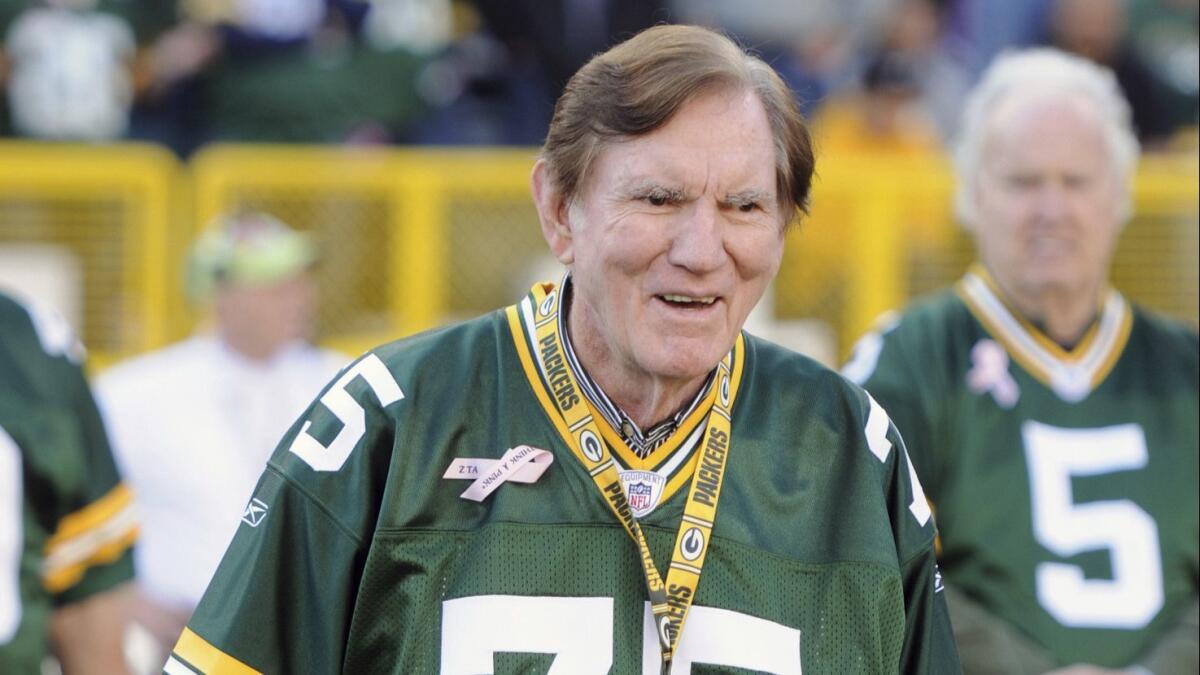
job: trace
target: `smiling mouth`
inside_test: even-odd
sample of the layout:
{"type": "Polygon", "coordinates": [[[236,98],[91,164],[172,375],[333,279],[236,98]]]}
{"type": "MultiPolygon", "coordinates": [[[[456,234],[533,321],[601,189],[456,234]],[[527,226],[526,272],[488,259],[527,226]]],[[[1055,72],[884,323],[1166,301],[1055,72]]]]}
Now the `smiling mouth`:
{"type": "Polygon", "coordinates": [[[655,297],[671,306],[686,309],[702,309],[712,305],[718,300],[717,296],[693,296],[673,294],[656,295],[655,297]]]}

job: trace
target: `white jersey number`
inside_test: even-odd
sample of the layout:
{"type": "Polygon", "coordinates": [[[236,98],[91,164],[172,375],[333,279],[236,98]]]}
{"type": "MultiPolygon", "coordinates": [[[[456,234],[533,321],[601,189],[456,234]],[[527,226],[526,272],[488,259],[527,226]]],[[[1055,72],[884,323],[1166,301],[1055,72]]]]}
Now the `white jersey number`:
{"type": "Polygon", "coordinates": [[[0,427],[0,645],[6,644],[13,638],[19,625],[22,612],[19,579],[19,569],[23,546],[22,536],[22,478],[21,457],[16,442],[0,427]]]}
{"type": "Polygon", "coordinates": [[[1065,429],[1030,421],[1023,423],[1022,430],[1031,485],[1034,534],[1039,543],[1058,556],[1068,557],[1087,551],[1108,549],[1112,563],[1112,579],[1087,579],[1079,566],[1055,562],[1041,562],[1035,570],[1038,601],[1061,624],[1072,627],[1138,629],[1147,625],[1163,606],[1163,582],[1158,530],[1153,518],[1130,499],[1074,503],[1071,478],[1144,468],[1149,458],[1143,429],[1135,423],[1095,429],[1065,429]]]}
{"type": "MultiPolygon", "coordinates": [[[[613,599],[605,597],[544,597],[489,595],[455,599],[443,603],[441,675],[493,673],[495,653],[554,653],[549,675],[609,673],[613,661],[613,599]]],[[[685,631],[674,656],[672,674],[690,675],[692,664],[718,665],[785,675],[800,675],[800,631],[785,626],[730,610],[693,606],[688,615],[685,631]]],[[[644,608],[642,662],[645,675],[657,675],[660,671],[660,651],[648,602],[644,608]]]]}
{"type": "MultiPolygon", "coordinates": [[[[880,462],[886,462],[892,447],[891,441],[887,439],[887,433],[891,425],[890,419],[880,404],[868,394],[870,408],[864,432],[870,449],[880,462]]],[[[909,508],[910,512],[923,528],[931,517],[932,513],[919,479],[906,450],[902,448],[903,460],[907,467],[912,497],[909,508]]]]}
{"type": "Polygon", "coordinates": [[[306,421],[288,450],[298,456],[316,471],[335,472],[342,467],[365,432],[365,411],[361,404],[352,397],[346,388],[356,377],[361,376],[384,407],[404,398],[404,394],[386,366],[375,354],[369,354],[344,372],[330,389],[320,398],[320,402],[342,422],[343,426],[329,446],[324,445],[308,433],[312,421],[306,421]]]}

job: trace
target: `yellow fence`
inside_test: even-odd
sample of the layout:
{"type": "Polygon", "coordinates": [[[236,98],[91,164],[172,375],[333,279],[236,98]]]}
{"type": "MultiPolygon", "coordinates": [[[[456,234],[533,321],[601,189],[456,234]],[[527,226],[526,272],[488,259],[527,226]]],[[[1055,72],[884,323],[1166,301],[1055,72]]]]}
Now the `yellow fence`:
{"type": "MultiPolygon", "coordinates": [[[[81,272],[82,335],[101,364],[178,339],[193,328],[199,314],[184,301],[181,273],[188,242],[200,226],[224,211],[253,208],[267,211],[312,234],[321,249],[319,330],[323,342],[352,352],[400,336],[512,303],[534,280],[553,271],[527,190],[533,149],[440,151],[241,146],[215,146],[183,166],[153,147],[126,145],[86,148],[0,143],[0,249],[34,243],[62,248],[78,260],[81,272]]],[[[952,179],[943,160],[829,157],[821,160],[813,198],[813,214],[791,235],[773,298],[777,318],[817,318],[833,328],[840,355],[879,313],[955,279],[971,260],[970,242],[953,221],[951,206],[952,179]]],[[[1199,301],[1197,171],[1194,157],[1146,160],[1135,183],[1136,215],[1123,234],[1113,270],[1114,283],[1138,302],[1195,323],[1199,301]]]]}

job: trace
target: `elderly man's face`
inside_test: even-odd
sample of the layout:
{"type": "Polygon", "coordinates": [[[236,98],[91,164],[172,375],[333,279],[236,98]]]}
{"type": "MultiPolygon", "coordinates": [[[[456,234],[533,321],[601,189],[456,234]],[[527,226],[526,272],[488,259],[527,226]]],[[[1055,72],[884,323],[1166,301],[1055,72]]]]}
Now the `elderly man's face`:
{"type": "Polygon", "coordinates": [[[1057,97],[1044,100],[1008,100],[992,114],[975,191],[977,215],[973,228],[982,261],[1004,288],[1029,297],[1049,293],[1075,293],[1092,291],[1107,278],[1107,270],[1120,228],[1123,187],[1104,140],[1100,119],[1078,98],[1057,97]]]}
{"type": "Polygon", "coordinates": [[[781,260],[785,217],[777,203],[774,141],[763,106],[755,95],[741,91],[718,91],[704,94],[685,104],[666,125],[646,135],[607,145],[598,156],[575,204],[568,209],[571,235],[558,254],[561,261],[572,264],[575,293],[571,313],[579,312],[581,335],[572,334],[574,340],[588,343],[607,358],[607,365],[625,373],[671,379],[689,379],[708,373],[732,346],[746,318],[777,271],[781,260]]]}

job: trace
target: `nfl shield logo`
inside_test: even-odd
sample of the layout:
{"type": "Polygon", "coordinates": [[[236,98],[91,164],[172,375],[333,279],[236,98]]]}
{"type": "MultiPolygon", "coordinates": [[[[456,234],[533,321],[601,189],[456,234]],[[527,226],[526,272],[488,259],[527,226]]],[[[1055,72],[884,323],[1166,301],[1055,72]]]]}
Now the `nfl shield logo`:
{"type": "Polygon", "coordinates": [[[648,483],[638,481],[628,485],[628,502],[631,509],[635,512],[642,512],[649,509],[652,503],[653,487],[648,483]]]}
{"type": "Polygon", "coordinates": [[[631,511],[635,518],[639,518],[651,512],[657,505],[661,497],[666,481],[664,477],[654,472],[637,470],[628,470],[619,472],[631,511]]]}

